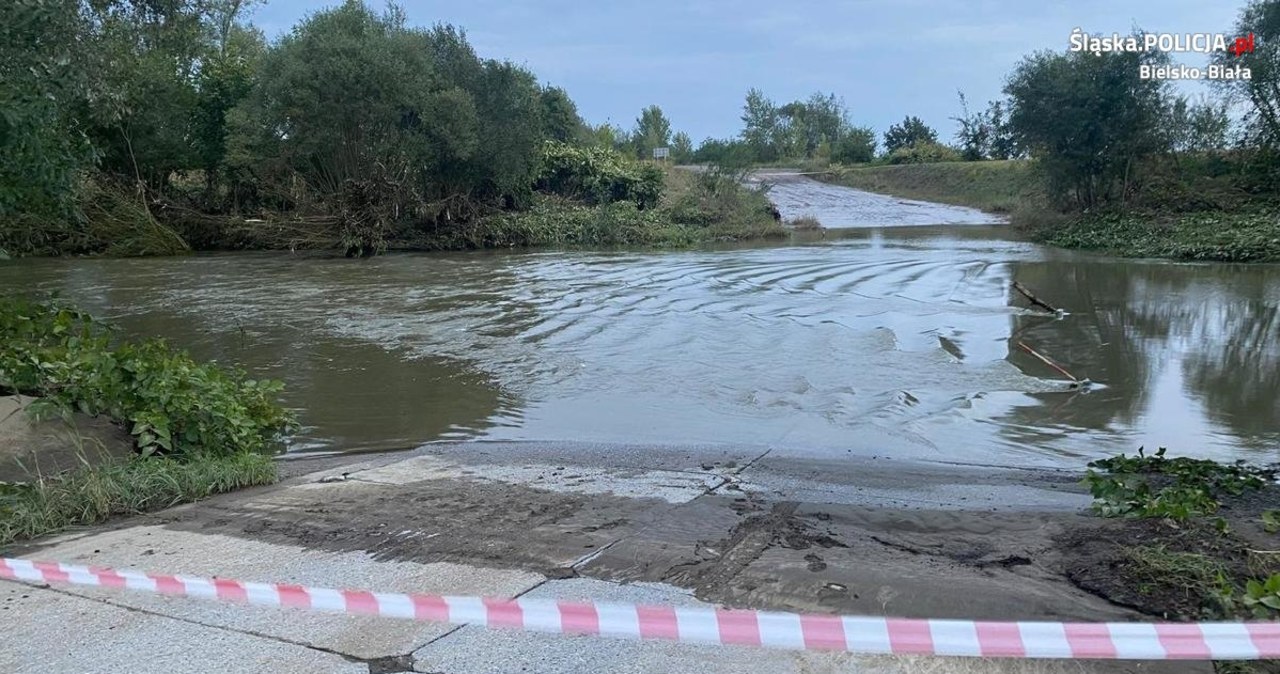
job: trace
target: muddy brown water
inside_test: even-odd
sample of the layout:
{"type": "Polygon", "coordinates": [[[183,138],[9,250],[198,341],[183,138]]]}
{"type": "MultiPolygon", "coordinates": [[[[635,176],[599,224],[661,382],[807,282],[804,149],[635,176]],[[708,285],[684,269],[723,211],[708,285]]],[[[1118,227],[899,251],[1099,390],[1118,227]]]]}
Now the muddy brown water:
{"type": "MultiPolygon", "coordinates": [[[[876,213],[847,219],[859,227],[806,242],[675,252],[628,251],[482,252],[459,254],[394,254],[364,261],[265,252],[133,260],[41,259],[0,263],[0,290],[56,291],[136,335],[160,335],[202,357],[242,365],[258,376],[282,378],[305,427],[289,447],[291,452],[356,451],[408,447],[441,439],[566,440],[641,443],[727,442],[776,447],[776,451],[818,456],[869,455],[964,463],[1079,467],[1085,460],[1144,446],[1217,458],[1280,460],[1280,265],[1191,264],[1112,259],[1045,248],[1021,241],[1002,225],[927,226],[928,206],[910,205],[898,221],[886,198],[793,178],[773,190],[788,217],[809,202],[876,213]],[[1086,393],[1068,390],[1053,371],[1014,347],[1019,339],[1100,385],[1086,393]],[[1061,318],[1030,311],[1009,286],[1015,280],[1070,312],[1061,318]]],[[[937,222],[964,222],[952,207],[939,207],[937,222]]]]}

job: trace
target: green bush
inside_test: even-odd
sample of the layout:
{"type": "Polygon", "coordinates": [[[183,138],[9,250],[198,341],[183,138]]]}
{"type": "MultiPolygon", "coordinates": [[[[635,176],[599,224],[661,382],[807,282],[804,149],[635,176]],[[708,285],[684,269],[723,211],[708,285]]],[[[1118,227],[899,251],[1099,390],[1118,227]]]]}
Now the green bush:
{"type": "Polygon", "coordinates": [[[911,145],[897,148],[888,155],[889,164],[914,164],[961,161],[961,156],[957,151],[947,146],[932,142],[920,142],[911,145]]]}
{"type": "Polygon", "coordinates": [[[36,414],[67,413],[74,409],[90,415],[105,414],[127,423],[141,453],[227,455],[240,452],[264,452],[294,425],[292,415],[274,400],[283,386],[280,382],[247,380],[243,373],[213,364],[201,364],[159,340],[113,345],[110,332],[86,314],[57,305],[0,297],[0,388],[43,398],[32,406],[36,414]]]}
{"type": "Polygon", "coordinates": [[[592,204],[606,204],[621,201],[630,201],[642,209],[655,207],[663,195],[663,172],[656,166],[629,159],[613,149],[597,147],[578,147],[559,142],[549,141],[544,144],[541,169],[535,182],[535,189],[592,204]]]}

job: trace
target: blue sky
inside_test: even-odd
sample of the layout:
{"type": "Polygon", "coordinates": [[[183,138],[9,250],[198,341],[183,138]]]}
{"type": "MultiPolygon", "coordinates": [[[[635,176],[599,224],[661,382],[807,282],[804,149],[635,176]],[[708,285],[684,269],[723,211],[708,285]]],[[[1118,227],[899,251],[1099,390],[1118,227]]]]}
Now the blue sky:
{"type": "MultiPolygon", "coordinates": [[[[1093,33],[1127,32],[1136,25],[1150,32],[1229,32],[1242,2],[1205,0],[1035,2],[1028,0],[970,0],[962,3],[921,0],[861,0],[852,2],[655,0],[642,3],[602,2],[471,0],[464,2],[403,2],[410,23],[422,25],[445,22],[464,27],[480,55],[522,63],[545,81],[566,88],[588,122],[610,121],[629,129],[643,106],[659,104],[677,129],[687,131],[696,143],[707,136],[726,137],[738,133],[743,95],[756,86],[780,104],[818,91],[833,92],[845,100],[856,123],[871,126],[880,133],[907,114],[920,116],[949,141],[956,125],[948,119],[959,112],[957,88],[979,105],[999,95],[1005,75],[1023,55],[1045,48],[1065,50],[1073,27],[1093,33]]],[[[297,21],[324,5],[296,0],[269,0],[255,9],[254,20],[271,38],[288,31],[297,21]]],[[[1189,54],[1185,61],[1200,66],[1205,58],[1189,54]]]]}

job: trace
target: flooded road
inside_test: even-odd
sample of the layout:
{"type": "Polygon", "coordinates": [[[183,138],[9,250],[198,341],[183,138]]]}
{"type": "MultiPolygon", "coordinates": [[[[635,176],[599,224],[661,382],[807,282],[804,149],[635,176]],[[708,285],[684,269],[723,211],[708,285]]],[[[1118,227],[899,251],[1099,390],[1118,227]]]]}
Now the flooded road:
{"type": "MultiPolygon", "coordinates": [[[[287,398],[306,424],[290,451],[352,451],[408,447],[433,440],[479,438],[677,443],[720,442],[776,447],[778,452],[835,457],[852,454],[967,463],[1078,467],[1083,460],[1143,446],[1218,458],[1280,459],[1280,266],[1209,265],[1106,259],[1053,250],[1011,239],[1004,227],[917,227],[850,231],[845,238],[800,245],[677,252],[514,252],[383,256],[369,260],[323,259],[277,254],[234,254],[139,260],[25,260],[0,264],[0,288],[56,291],[136,335],[161,335],[201,356],[287,381],[287,398]],[[1068,391],[1052,370],[1013,347],[1019,339],[1101,386],[1088,393],[1068,391]],[[1070,313],[1062,319],[1029,311],[1009,287],[1016,280],[1070,313]]],[[[851,197],[845,187],[804,187],[832,201],[851,197]]]]}
{"type": "Polygon", "coordinates": [[[905,199],[826,184],[791,171],[778,169],[754,172],[750,177],[750,182],[767,185],[769,196],[785,219],[807,216],[815,217],[826,228],[894,227],[951,224],[1003,224],[1002,217],[971,208],[905,199]]]}

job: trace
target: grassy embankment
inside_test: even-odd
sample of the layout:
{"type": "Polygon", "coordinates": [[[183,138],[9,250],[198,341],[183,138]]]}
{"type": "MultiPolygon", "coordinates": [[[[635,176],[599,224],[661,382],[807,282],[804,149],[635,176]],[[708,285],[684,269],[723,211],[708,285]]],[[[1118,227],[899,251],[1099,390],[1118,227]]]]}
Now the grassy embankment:
{"type": "Polygon", "coordinates": [[[198,362],[158,341],[135,343],[115,339],[109,329],[84,314],[66,307],[0,297],[0,394],[20,394],[40,398],[26,409],[36,417],[74,419],[76,415],[106,415],[132,434],[137,451],[132,458],[93,465],[86,459],[82,468],[54,475],[32,474],[22,481],[0,482],[0,544],[53,532],[68,526],[96,522],[112,516],[141,513],[248,486],[275,482],[277,472],[269,454],[283,434],[293,427],[292,415],[275,402],[280,383],[248,380],[238,371],[198,362]]]}
{"type": "Polygon", "coordinates": [[[963,205],[1009,216],[1011,223],[1029,232],[1036,240],[1060,247],[1095,251],[1127,257],[1156,257],[1186,260],[1245,261],[1280,261],[1280,206],[1231,186],[1230,176],[1194,176],[1180,181],[1164,180],[1149,189],[1140,202],[1128,211],[1087,214],[1064,213],[1051,206],[1032,163],[1023,161],[989,161],[833,168],[824,179],[843,185],[908,198],[963,205]]]}

